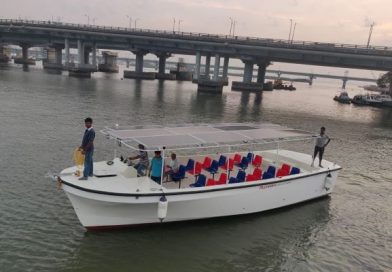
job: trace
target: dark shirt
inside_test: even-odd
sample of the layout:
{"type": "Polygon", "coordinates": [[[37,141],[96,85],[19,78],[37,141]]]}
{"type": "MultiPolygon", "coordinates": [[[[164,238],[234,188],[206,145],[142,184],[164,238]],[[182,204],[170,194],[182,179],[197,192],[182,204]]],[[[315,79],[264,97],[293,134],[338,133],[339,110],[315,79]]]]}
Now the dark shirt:
{"type": "Polygon", "coordinates": [[[86,129],[84,134],[81,147],[82,147],[85,152],[90,151],[94,149],[93,140],[94,142],[95,136],[95,132],[93,128],[89,128],[91,129],[86,129]]]}

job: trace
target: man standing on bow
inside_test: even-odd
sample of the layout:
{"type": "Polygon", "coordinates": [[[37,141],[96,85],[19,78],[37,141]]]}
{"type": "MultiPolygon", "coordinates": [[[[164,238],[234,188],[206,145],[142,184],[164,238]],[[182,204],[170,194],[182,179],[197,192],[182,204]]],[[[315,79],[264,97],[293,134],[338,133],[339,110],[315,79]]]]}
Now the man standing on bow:
{"type": "Polygon", "coordinates": [[[92,126],[93,120],[89,117],[84,120],[86,129],[84,133],[83,139],[80,148],[85,156],[84,165],[83,177],[79,178],[79,180],[87,180],[88,178],[93,176],[93,158],[94,146],[95,132],[92,126]]]}
{"type": "Polygon", "coordinates": [[[319,157],[319,167],[323,167],[321,163],[325,147],[328,145],[331,140],[325,133],[325,127],[321,127],[320,132],[320,134],[316,136],[316,143],[315,145],[313,158],[311,166],[314,166],[314,161],[318,153],[319,157]]]}

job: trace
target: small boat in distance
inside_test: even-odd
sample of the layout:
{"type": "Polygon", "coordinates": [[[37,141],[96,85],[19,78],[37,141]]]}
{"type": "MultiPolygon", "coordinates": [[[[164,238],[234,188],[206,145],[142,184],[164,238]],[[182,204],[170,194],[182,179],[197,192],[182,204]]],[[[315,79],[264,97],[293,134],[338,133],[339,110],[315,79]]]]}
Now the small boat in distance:
{"type": "MultiPolygon", "coordinates": [[[[323,167],[311,167],[312,155],[280,149],[278,144],[310,140],[314,138],[313,134],[268,123],[223,123],[219,124],[193,124],[165,126],[139,126],[127,128],[105,128],[101,132],[124,148],[139,152],[139,144],[145,145],[144,151],[152,152],[161,151],[164,160],[170,157],[170,153],[176,152],[180,166],[178,172],[174,173],[173,181],[166,182],[162,174],[160,180],[156,181],[147,176],[139,176],[134,168],[125,163],[115,154],[113,160],[94,163],[94,176],[84,180],[79,180],[77,166],[65,169],[55,177],[68,197],[82,225],[89,230],[111,229],[144,224],[151,224],[202,219],[256,213],[296,204],[329,195],[333,190],[341,166],[323,159],[323,167]],[[278,147],[271,150],[271,145],[278,147]],[[269,148],[263,149],[266,144],[269,148]]],[[[161,174],[165,166],[169,162],[163,162],[161,174]]]]}
{"type": "Polygon", "coordinates": [[[347,92],[343,91],[333,97],[334,100],[340,103],[346,104],[350,104],[351,102],[351,98],[349,97],[347,92]]]}

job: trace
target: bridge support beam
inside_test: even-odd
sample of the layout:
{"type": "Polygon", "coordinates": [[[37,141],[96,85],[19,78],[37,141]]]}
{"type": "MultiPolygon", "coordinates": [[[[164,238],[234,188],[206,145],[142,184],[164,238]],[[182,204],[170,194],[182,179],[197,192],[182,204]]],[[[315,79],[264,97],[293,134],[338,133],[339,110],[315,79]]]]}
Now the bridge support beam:
{"type": "Polygon", "coordinates": [[[253,68],[254,64],[253,61],[252,61],[247,60],[243,61],[245,65],[244,68],[243,82],[246,83],[250,83],[252,82],[253,72],[253,68]]]}
{"type": "Polygon", "coordinates": [[[3,46],[0,45],[0,63],[8,63],[10,59],[8,55],[6,53],[3,46]]]}
{"type": "Polygon", "coordinates": [[[90,47],[84,47],[83,54],[84,52],[83,57],[83,64],[88,64],[86,65],[90,64],[90,53],[92,52],[92,48],[90,47]]]}
{"type": "Polygon", "coordinates": [[[349,79],[345,78],[341,81],[343,81],[342,85],[342,89],[346,89],[346,85],[348,80],[349,79]]]}
{"type": "Polygon", "coordinates": [[[28,65],[35,65],[35,60],[31,59],[29,59],[28,54],[28,50],[30,46],[29,44],[21,43],[20,46],[22,49],[22,57],[20,57],[14,58],[14,63],[17,64],[22,64],[25,71],[27,71],[28,67],[28,65]]]}
{"type": "Polygon", "coordinates": [[[309,75],[309,86],[312,86],[313,84],[314,75],[309,75]]]}
{"type": "Polygon", "coordinates": [[[156,78],[156,73],[154,72],[143,72],[143,63],[144,55],[145,55],[150,52],[144,50],[136,50],[131,52],[136,55],[135,70],[136,71],[130,71],[124,70],[124,78],[143,79],[145,79],[152,80],[156,78]]]}
{"type": "Polygon", "coordinates": [[[220,65],[220,57],[217,53],[215,56],[214,71],[212,79],[211,80],[209,76],[210,70],[210,62],[211,58],[209,54],[206,57],[206,64],[205,68],[206,74],[202,77],[197,80],[198,88],[198,92],[214,93],[221,94],[223,90],[223,86],[225,85],[225,81],[224,81],[219,77],[220,65]]]}
{"type": "Polygon", "coordinates": [[[176,78],[176,73],[166,73],[166,62],[167,58],[171,57],[171,54],[166,52],[159,52],[155,54],[158,58],[159,59],[158,64],[158,73],[156,73],[156,79],[163,80],[175,80],[176,78]]]}
{"type": "Polygon", "coordinates": [[[257,83],[264,84],[266,71],[267,65],[264,63],[260,63],[262,64],[258,64],[258,70],[257,79],[257,83]]]}
{"type": "Polygon", "coordinates": [[[94,46],[87,47],[82,40],[77,40],[78,54],[78,65],[74,67],[68,67],[69,72],[69,76],[77,77],[82,78],[90,78],[91,76],[91,72],[95,72],[98,70],[97,69],[96,65],[90,64],[90,52],[92,52],[92,48],[94,48],[94,46]]]}
{"type": "Polygon", "coordinates": [[[205,72],[204,76],[209,79],[210,77],[210,67],[211,55],[209,54],[207,54],[205,58],[205,72]]]}
{"type": "Polygon", "coordinates": [[[96,67],[97,63],[97,58],[96,54],[97,52],[96,43],[93,43],[92,50],[92,65],[96,67]]]}
{"type": "Polygon", "coordinates": [[[197,82],[200,77],[201,61],[201,52],[199,51],[197,52],[196,53],[196,59],[195,70],[194,72],[192,81],[197,83],[197,82]]]}
{"type": "Polygon", "coordinates": [[[253,74],[253,68],[255,60],[247,58],[242,60],[245,64],[244,69],[243,81],[241,82],[237,81],[233,81],[231,89],[237,91],[252,91],[259,92],[263,90],[263,83],[256,82],[252,82],[253,74]]]}
{"type": "Polygon", "coordinates": [[[63,44],[53,44],[48,48],[46,49],[47,53],[47,58],[43,62],[43,68],[47,70],[49,71],[47,72],[53,73],[60,74],[62,69],[63,69],[62,60],[62,54],[63,44]]]}
{"type": "Polygon", "coordinates": [[[102,72],[113,73],[118,73],[119,71],[119,67],[117,64],[117,58],[118,54],[114,52],[107,51],[103,51],[102,54],[103,59],[103,63],[99,64],[98,69],[98,71],[102,72]]]}
{"type": "Polygon", "coordinates": [[[69,40],[70,39],[66,38],[64,43],[65,47],[65,67],[68,67],[70,62],[70,51],[69,40]]]}
{"type": "Polygon", "coordinates": [[[218,79],[220,67],[220,57],[218,54],[216,55],[215,56],[214,71],[213,80],[217,81],[218,79]]]}
{"type": "Polygon", "coordinates": [[[143,63],[144,55],[147,54],[143,51],[138,51],[135,53],[136,55],[135,72],[138,73],[143,73],[143,63]]]}
{"type": "Polygon", "coordinates": [[[229,61],[229,57],[227,56],[224,57],[223,69],[222,76],[223,80],[227,82],[228,80],[228,73],[229,61]]]}

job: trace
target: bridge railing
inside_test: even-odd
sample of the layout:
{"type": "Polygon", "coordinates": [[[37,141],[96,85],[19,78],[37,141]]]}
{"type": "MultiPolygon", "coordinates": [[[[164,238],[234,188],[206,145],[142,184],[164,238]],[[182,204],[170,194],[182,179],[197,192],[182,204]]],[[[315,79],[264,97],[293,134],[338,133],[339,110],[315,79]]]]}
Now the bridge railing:
{"type": "Polygon", "coordinates": [[[380,46],[369,46],[339,43],[331,43],[304,41],[292,41],[280,39],[276,39],[253,37],[237,36],[189,32],[184,32],[160,30],[141,29],[93,25],[67,23],[51,21],[0,19],[0,24],[6,24],[10,26],[29,26],[36,27],[59,28],[70,30],[83,30],[91,32],[108,32],[126,35],[142,35],[151,36],[151,34],[158,35],[164,38],[176,38],[205,41],[212,42],[220,42],[230,44],[235,44],[259,46],[264,46],[280,48],[300,49],[335,52],[341,52],[354,54],[371,55],[392,56],[392,47],[380,46]]]}

